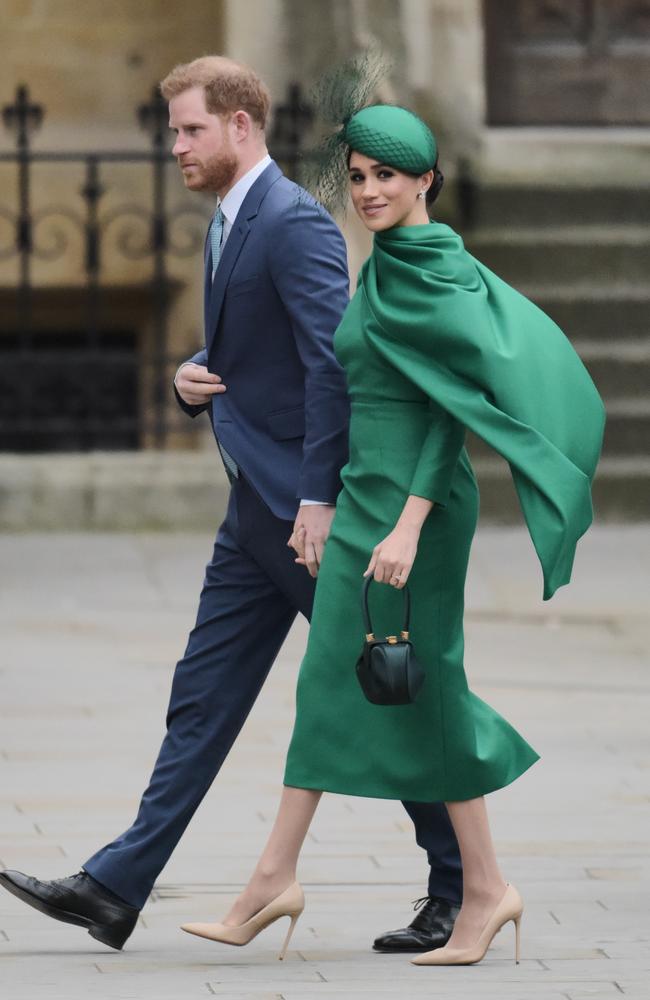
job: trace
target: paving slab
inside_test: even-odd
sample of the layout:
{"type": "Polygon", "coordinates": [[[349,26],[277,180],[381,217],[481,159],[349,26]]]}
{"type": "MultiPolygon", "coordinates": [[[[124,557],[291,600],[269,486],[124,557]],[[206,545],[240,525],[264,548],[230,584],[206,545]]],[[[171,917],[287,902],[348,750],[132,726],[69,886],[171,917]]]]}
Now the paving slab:
{"type": "MultiPolygon", "coordinates": [[[[411,919],[411,902],[426,892],[425,863],[400,803],[327,795],[317,815],[300,864],[308,902],[285,963],[276,961],[285,926],[273,926],[246,949],[232,949],[182,935],[178,925],[188,919],[218,919],[248,877],[273,822],[293,715],[295,679],[308,629],[297,622],[229,759],[156,887],[124,952],[113,953],[76,928],[49,920],[0,892],[0,995],[11,1000],[136,1000],[220,997],[225,1000],[286,1000],[442,997],[446,1000],[650,1000],[650,614],[650,526],[597,525],[581,543],[572,585],[544,604],[536,559],[524,530],[483,527],[476,538],[467,591],[466,668],[473,689],[516,724],[543,757],[522,780],[490,797],[489,808],[502,868],[524,894],[523,961],[514,966],[512,927],[504,928],[483,964],[465,969],[417,969],[404,957],[371,953],[372,936],[411,919]]],[[[130,824],[159,747],[173,665],[182,652],[213,539],[203,534],[49,534],[0,535],[0,863],[49,878],[71,874],[89,854],[130,824]]]]}

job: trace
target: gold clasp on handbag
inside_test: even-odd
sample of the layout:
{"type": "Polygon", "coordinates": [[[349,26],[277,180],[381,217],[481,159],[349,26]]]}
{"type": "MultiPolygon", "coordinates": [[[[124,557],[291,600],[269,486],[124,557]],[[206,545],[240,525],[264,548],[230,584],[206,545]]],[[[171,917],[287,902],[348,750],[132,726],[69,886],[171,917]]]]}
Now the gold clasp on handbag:
{"type": "MultiPolygon", "coordinates": [[[[386,640],[390,645],[397,644],[398,640],[397,636],[392,635],[386,636],[386,640]]],[[[409,640],[410,631],[402,630],[400,634],[400,639],[405,641],[409,640]]],[[[375,642],[375,634],[371,632],[366,634],[365,638],[367,642],[375,642]]]]}

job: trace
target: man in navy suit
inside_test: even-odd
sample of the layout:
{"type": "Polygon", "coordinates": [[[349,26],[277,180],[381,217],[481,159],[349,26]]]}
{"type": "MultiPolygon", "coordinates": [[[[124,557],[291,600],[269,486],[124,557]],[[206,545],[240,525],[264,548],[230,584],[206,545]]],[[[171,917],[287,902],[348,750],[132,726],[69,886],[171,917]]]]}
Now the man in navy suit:
{"type": "MultiPolygon", "coordinates": [[[[340,486],[339,474],[347,456],[348,405],[343,374],[333,355],[332,336],[349,299],[346,251],[342,235],[324,209],[303,190],[286,178],[267,153],[264,130],[270,102],[267,89],[252,70],[221,57],[205,57],[175,68],[160,86],[170,108],[170,126],[176,134],[174,149],[187,189],[217,193],[220,201],[209,229],[205,252],[205,348],[178,369],[174,386],[179,405],[193,417],[208,410],[218,449],[232,486],[226,516],[219,530],[200,597],[197,620],[175,672],[164,741],[133,826],[90,858],[76,876],[45,882],[13,871],[0,874],[0,883],[29,904],[55,918],[86,927],[92,936],[115,948],[123,947],[158,876],[219,770],[247,716],[298,612],[310,618],[316,577],[340,486]],[[293,533],[300,537],[308,572],[297,562],[288,542],[293,533]]],[[[428,902],[409,927],[382,937],[374,945],[381,950],[424,950],[446,943],[461,894],[460,856],[444,807],[406,803],[421,845],[428,849],[431,871],[428,902]]]]}

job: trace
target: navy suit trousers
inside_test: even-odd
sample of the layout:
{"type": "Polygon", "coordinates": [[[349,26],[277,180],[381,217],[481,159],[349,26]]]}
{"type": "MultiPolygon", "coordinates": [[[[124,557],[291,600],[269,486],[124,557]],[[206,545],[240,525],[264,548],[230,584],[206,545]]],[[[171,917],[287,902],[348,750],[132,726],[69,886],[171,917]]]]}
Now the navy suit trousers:
{"type": "MultiPolygon", "coordinates": [[[[219,770],[246,719],[298,612],[310,619],[315,585],[304,568],[295,565],[293,552],[287,546],[292,524],[275,517],[243,478],[233,484],[226,518],[218,533],[201,594],[196,623],[189,636],[185,653],[175,670],[167,718],[167,732],[133,826],[83,864],[88,874],[133,906],[142,908],[155,882],[219,770]]],[[[461,899],[461,872],[457,844],[443,804],[405,804],[415,823],[418,843],[428,851],[431,870],[429,893],[451,899],[461,899]]]]}

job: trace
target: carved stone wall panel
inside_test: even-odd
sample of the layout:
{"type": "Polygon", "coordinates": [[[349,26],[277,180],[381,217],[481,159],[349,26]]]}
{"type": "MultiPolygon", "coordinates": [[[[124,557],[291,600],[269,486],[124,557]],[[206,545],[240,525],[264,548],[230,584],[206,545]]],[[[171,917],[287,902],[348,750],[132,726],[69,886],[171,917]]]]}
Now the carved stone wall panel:
{"type": "Polygon", "coordinates": [[[583,42],[587,34],[589,21],[590,7],[588,0],[534,0],[522,0],[522,2],[512,4],[512,12],[514,33],[518,40],[525,42],[554,41],[564,41],[583,42]]]}
{"type": "Polygon", "coordinates": [[[650,125],[650,2],[646,0],[515,0],[484,0],[489,123],[500,125],[650,125]]]}
{"type": "Polygon", "coordinates": [[[646,0],[620,0],[612,5],[609,17],[611,36],[613,42],[621,41],[634,42],[640,39],[650,39],[650,2],[646,0]]]}

